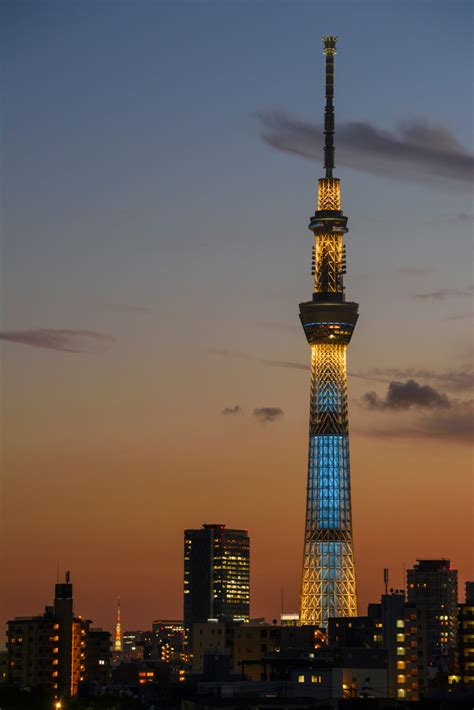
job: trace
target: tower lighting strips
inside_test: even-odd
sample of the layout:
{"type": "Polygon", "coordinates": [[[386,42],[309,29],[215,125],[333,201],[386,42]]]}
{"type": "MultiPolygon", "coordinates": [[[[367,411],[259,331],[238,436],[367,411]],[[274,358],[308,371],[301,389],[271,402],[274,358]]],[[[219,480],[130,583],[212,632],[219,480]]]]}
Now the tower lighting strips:
{"type": "Polygon", "coordinates": [[[346,270],[344,236],[347,231],[347,219],[340,208],[340,180],[334,177],[334,61],[337,37],[327,35],[323,39],[326,62],[326,100],[324,130],[325,177],[318,180],[318,204],[309,226],[314,235],[313,258],[314,290],[311,301],[300,304],[300,317],[311,351],[311,385],[307,499],[300,615],[300,623],[327,627],[329,617],[357,616],[357,602],[352,527],[349,456],[346,353],[358,316],[358,304],[345,301],[343,279],[346,270]]]}

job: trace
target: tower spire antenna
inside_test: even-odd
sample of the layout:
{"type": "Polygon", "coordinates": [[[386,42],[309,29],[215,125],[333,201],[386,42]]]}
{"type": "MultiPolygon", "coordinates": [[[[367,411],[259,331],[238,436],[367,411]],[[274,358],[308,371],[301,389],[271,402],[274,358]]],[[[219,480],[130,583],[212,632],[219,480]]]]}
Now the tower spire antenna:
{"type": "Polygon", "coordinates": [[[324,122],[324,129],[325,141],[324,150],[325,160],[324,164],[325,168],[325,178],[333,178],[335,146],[334,148],[335,121],[334,104],[334,58],[336,54],[337,36],[328,35],[322,37],[324,45],[323,52],[326,58],[326,81],[325,92],[326,100],[324,122]]]}

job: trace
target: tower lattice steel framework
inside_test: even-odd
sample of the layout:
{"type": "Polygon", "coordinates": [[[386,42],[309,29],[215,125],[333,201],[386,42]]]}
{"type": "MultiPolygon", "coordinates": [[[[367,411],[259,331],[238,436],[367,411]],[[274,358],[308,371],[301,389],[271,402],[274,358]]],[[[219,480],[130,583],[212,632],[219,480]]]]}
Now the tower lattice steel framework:
{"type": "Polygon", "coordinates": [[[326,100],[324,130],[325,177],[318,180],[318,206],[309,226],[314,235],[312,270],[314,277],[314,293],[311,301],[300,304],[300,318],[311,349],[311,384],[307,502],[300,616],[300,623],[326,626],[330,617],[357,615],[357,601],[352,528],[349,455],[346,353],[358,316],[358,304],[345,301],[343,279],[345,272],[345,249],[342,238],[347,231],[347,219],[340,208],[340,180],[334,177],[334,60],[337,37],[327,35],[323,39],[326,62],[326,100]]]}
{"type": "Polygon", "coordinates": [[[120,598],[118,598],[117,611],[115,629],[114,644],[113,649],[115,653],[122,653],[123,647],[121,625],[121,615],[120,602],[120,598]]]}

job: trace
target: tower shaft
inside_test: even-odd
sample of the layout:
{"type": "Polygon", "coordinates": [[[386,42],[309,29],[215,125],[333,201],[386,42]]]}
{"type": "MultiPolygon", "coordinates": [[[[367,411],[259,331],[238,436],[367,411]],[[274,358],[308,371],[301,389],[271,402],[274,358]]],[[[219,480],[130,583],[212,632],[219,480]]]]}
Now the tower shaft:
{"type": "Polygon", "coordinates": [[[347,219],[340,209],[340,181],[332,175],[334,164],[334,119],[333,96],[335,37],[325,37],[326,77],[325,143],[324,149],[326,176],[318,181],[318,206],[309,226],[314,235],[313,258],[314,291],[312,301],[300,304],[300,317],[311,351],[311,383],[307,499],[300,615],[300,623],[326,626],[330,617],[357,615],[357,602],[352,530],[349,453],[346,353],[358,316],[358,305],[344,299],[345,248],[343,241],[347,228],[347,219]]]}

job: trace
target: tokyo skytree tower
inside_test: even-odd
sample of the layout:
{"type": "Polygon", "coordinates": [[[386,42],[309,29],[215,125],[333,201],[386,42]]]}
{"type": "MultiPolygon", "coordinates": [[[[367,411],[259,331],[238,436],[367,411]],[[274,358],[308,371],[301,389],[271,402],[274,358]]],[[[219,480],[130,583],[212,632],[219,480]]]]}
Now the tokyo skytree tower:
{"type": "Polygon", "coordinates": [[[346,351],[358,318],[358,304],[345,301],[343,278],[346,270],[344,236],[347,231],[347,218],[340,209],[340,180],[334,177],[334,61],[337,37],[326,35],[323,39],[326,62],[326,101],[324,127],[325,143],[325,177],[318,179],[318,204],[309,226],[314,235],[313,258],[314,291],[311,301],[300,304],[300,317],[311,351],[311,384],[306,521],[301,596],[300,623],[326,627],[330,617],[357,616],[356,582],[353,547],[350,482],[346,351]]]}

